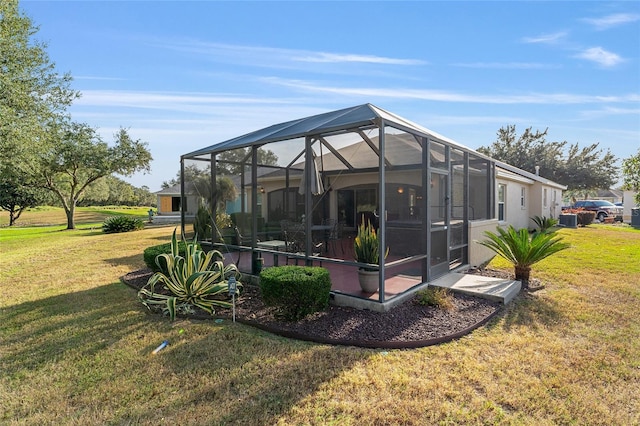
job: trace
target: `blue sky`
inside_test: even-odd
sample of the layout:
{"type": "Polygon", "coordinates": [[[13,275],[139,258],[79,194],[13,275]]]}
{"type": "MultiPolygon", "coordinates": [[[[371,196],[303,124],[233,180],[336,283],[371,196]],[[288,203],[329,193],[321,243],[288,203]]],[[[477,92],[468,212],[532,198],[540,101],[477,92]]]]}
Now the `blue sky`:
{"type": "Polygon", "coordinates": [[[180,155],[272,124],[365,103],[377,105],[474,149],[494,142],[498,128],[515,123],[519,134],[526,128],[549,129],[548,141],[578,142],[583,147],[596,142],[621,159],[636,154],[640,145],[640,2],[477,2],[335,2],[226,2],[128,1],[110,2],[22,1],[19,8],[41,27],[35,38],[48,43],[48,53],[60,72],[70,72],[74,78],[73,87],[83,93],[70,110],[74,119],[96,127],[109,143],[120,126],[128,128],[133,137],[147,142],[154,158],[151,174],[138,174],[125,180],[154,191],[178,172],[180,155]]]}

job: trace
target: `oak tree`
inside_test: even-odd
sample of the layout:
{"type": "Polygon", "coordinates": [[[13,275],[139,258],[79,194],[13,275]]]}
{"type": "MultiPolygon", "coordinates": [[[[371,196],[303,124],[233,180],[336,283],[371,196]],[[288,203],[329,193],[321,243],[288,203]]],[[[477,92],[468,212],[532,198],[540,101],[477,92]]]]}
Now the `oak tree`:
{"type": "Polygon", "coordinates": [[[2,180],[0,183],[0,208],[9,212],[9,226],[13,226],[19,218],[24,210],[40,205],[46,197],[43,193],[42,189],[29,185],[25,185],[18,181],[2,180]]]}
{"type": "Polygon", "coordinates": [[[636,191],[635,201],[637,205],[640,205],[640,148],[637,154],[623,160],[622,165],[623,184],[623,188],[629,190],[636,191]]]}
{"type": "Polygon", "coordinates": [[[149,171],[152,158],[145,142],[131,139],[127,131],[121,128],[114,136],[114,144],[110,146],[104,142],[94,129],[85,124],[75,123],[67,123],[52,133],[53,140],[47,152],[43,153],[40,166],[40,185],[54,193],[64,208],[67,218],[67,229],[75,229],[74,217],[76,205],[90,185],[99,179],[114,173],[127,176],[139,171],[149,171]]]}
{"type": "Polygon", "coordinates": [[[20,182],[26,185],[30,184],[39,164],[38,159],[47,141],[46,136],[52,124],[63,120],[66,116],[66,108],[79,96],[79,92],[72,90],[70,86],[72,79],[69,73],[61,74],[56,71],[54,63],[50,61],[46,51],[46,44],[33,39],[38,30],[29,18],[20,12],[17,0],[2,0],[0,4],[0,177],[3,181],[20,182]]]}
{"type": "Polygon", "coordinates": [[[567,141],[560,142],[556,141],[552,142],[546,140],[548,129],[533,131],[530,126],[518,137],[515,125],[509,125],[498,130],[496,139],[489,147],[480,147],[478,151],[493,158],[532,173],[538,171],[539,175],[547,179],[566,185],[570,191],[587,193],[596,189],[611,187],[617,181],[616,158],[609,150],[603,151],[597,142],[581,149],[577,143],[569,145],[567,141]]]}

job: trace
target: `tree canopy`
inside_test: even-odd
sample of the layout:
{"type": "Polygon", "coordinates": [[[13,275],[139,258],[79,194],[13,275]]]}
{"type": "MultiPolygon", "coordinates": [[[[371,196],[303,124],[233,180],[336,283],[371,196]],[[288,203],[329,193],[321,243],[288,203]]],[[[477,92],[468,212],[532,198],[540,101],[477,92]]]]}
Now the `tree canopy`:
{"type": "Polygon", "coordinates": [[[629,190],[636,191],[637,193],[635,199],[636,204],[640,205],[640,148],[637,154],[623,160],[622,164],[623,184],[623,188],[629,190]]]}
{"type": "MultiPolygon", "coordinates": [[[[239,175],[242,170],[242,163],[251,162],[251,147],[244,148],[226,151],[217,156],[217,173],[223,175],[239,175]]],[[[259,165],[277,165],[278,157],[271,150],[267,150],[263,148],[258,148],[257,152],[258,162],[259,165]]]]}
{"type": "Polygon", "coordinates": [[[156,203],[156,196],[150,192],[149,188],[145,186],[138,188],[123,180],[115,176],[111,175],[96,180],[93,184],[88,186],[83,196],[78,202],[78,206],[101,205],[149,206],[154,206],[156,203]]]}
{"type": "Polygon", "coordinates": [[[0,4],[0,178],[28,183],[38,164],[37,159],[46,140],[46,135],[52,124],[58,122],[66,117],[66,109],[80,93],[70,88],[72,79],[69,73],[59,75],[46,52],[46,44],[32,39],[38,28],[34,26],[29,18],[19,12],[17,0],[3,0],[0,4]]]}
{"type": "MultiPolygon", "coordinates": [[[[191,193],[199,195],[210,207],[212,205],[211,170],[209,165],[204,168],[200,168],[192,164],[185,166],[184,171],[185,182],[191,184],[187,190],[191,193]]],[[[237,197],[237,189],[231,179],[227,176],[217,176],[216,184],[217,190],[216,211],[224,209],[226,202],[235,200],[237,197]]],[[[181,174],[178,170],[176,177],[170,180],[162,183],[162,188],[168,188],[180,184],[181,180],[181,174]]]]}
{"type": "Polygon", "coordinates": [[[29,208],[38,206],[47,197],[42,189],[29,185],[25,185],[16,181],[4,180],[0,182],[0,208],[9,212],[9,226],[13,226],[21,215],[23,211],[29,208]]]}
{"type": "Polygon", "coordinates": [[[127,176],[139,171],[149,171],[152,158],[150,152],[146,149],[147,144],[138,140],[132,140],[125,129],[121,129],[114,136],[115,141],[113,147],[103,142],[95,130],[87,125],[78,123],[69,123],[52,134],[53,142],[47,152],[42,153],[39,181],[40,186],[52,191],[61,203],[67,215],[67,229],[75,229],[74,217],[75,207],[89,186],[99,179],[110,175],[114,173],[127,176]]]}
{"type": "Polygon", "coordinates": [[[550,142],[546,140],[548,129],[533,131],[531,127],[527,128],[519,137],[514,124],[498,129],[497,138],[489,147],[480,147],[478,151],[493,158],[533,173],[538,165],[540,176],[567,186],[570,191],[586,193],[601,188],[608,188],[615,184],[617,180],[616,157],[608,150],[599,149],[599,144],[595,143],[583,148],[577,143],[569,145],[567,141],[557,142],[550,142]]]}
{"type": "Polygon", "coordinates": [[[149,170],[151,155],[143,142],[132,140],[123,128],[116,136],[115,146],[111,147],[101,141],[95,130],[86,125],[71,122],[67,109],[80,94],[71,88],[72,79],[69,73],[59,74],[46,53],[46,44],[33,39],[38,30],[29,18],[19,11],[18,0],[3,0],[0,4],[0,180],[3,184],[1,191],[3,209],[8,209],[15,220],[23,209],[34,205],[41,198],[37,188],[48,189],[58,198],[67,213],[68,229],[74,229],[73,216],[75,206],[89,186],[103,177],[116,173],[126,176],[140,170],[149,170]]]}

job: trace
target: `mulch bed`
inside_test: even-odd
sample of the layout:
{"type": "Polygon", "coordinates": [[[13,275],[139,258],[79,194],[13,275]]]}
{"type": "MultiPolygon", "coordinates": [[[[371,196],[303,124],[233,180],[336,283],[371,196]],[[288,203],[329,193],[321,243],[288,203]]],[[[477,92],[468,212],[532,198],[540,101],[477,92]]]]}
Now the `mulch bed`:
{"type": "MultiPolygon", "coordinates": [[[[287,322],[279,319],[275,309],[265,305],[262,301],[259,288],[252,285],[244,284],[243,294],[238,298],[236,305],[236,321],[250,325],[282,336],[321,343],[380,348],[411,348],[432,345],[452,340],[463,336],[484,324],[501,310],[502,305],[496,302],[465,295],[453,293],[453,309],[446,309],[418,304],[415,298],[405,301],[385,313],[331,305],[326,311],[315,313],[297,322],[287,322]]],[[[122,277],[122,282],[137,290],[145,285],[152,273],[147,269],[132,272],[122,277]]],[[[217,308],[214,318],[231,319],[232,313],[230,309],[217,308]]],[[[472,273],[483,273],[487,275],[500,276],[500,271],[473,270],[472,273]]],[[[203,313],[190,316],[199,319],[213,319],[209,314],[203,313]]]]}

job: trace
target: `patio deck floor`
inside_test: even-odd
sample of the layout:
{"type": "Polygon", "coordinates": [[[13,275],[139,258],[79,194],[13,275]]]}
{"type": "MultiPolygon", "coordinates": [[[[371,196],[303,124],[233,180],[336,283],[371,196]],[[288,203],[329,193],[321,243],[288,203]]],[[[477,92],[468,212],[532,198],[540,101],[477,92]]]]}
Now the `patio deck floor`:
{"type": "MultiPolygon", "coordinates": [[[[384,303],[380,303],[380,296],[379,292],[369,293],[363,292],[360,287],[356,267],[314,258],[312,266],[322,266],[329,271],[332,284],[332,302],[337,304],[372,310],[385,311],[411,297],[415,291],[431,286],[446,288],[453,291],[497,301],[507,305],[518,293],[521,286],[519,281],[509,280],[455,272],[451,272],[428,283],[423,283],[420,271],[415,266],[410,264],[403,267],[388,269],[384,285],[384,303]]],[[[236,263],[241,272],[251,271],[251,252],[242,252],[239,257],[237,251],[225,254],[225,262],[231,262],[236,263]]],[[[295,264],[295,259],[287,258],[286,253],[282,252],[275,253],[267,252],[263,254],[264,263],[262,267],[266,268],[276,265],[295,264]]],[[[332,257],[340,262],[340,258],[348,260],[347,250],[340,253],[332,253],[332,257]]],[[[298,263],[303,264],[304,260],[298,263]]]]}

